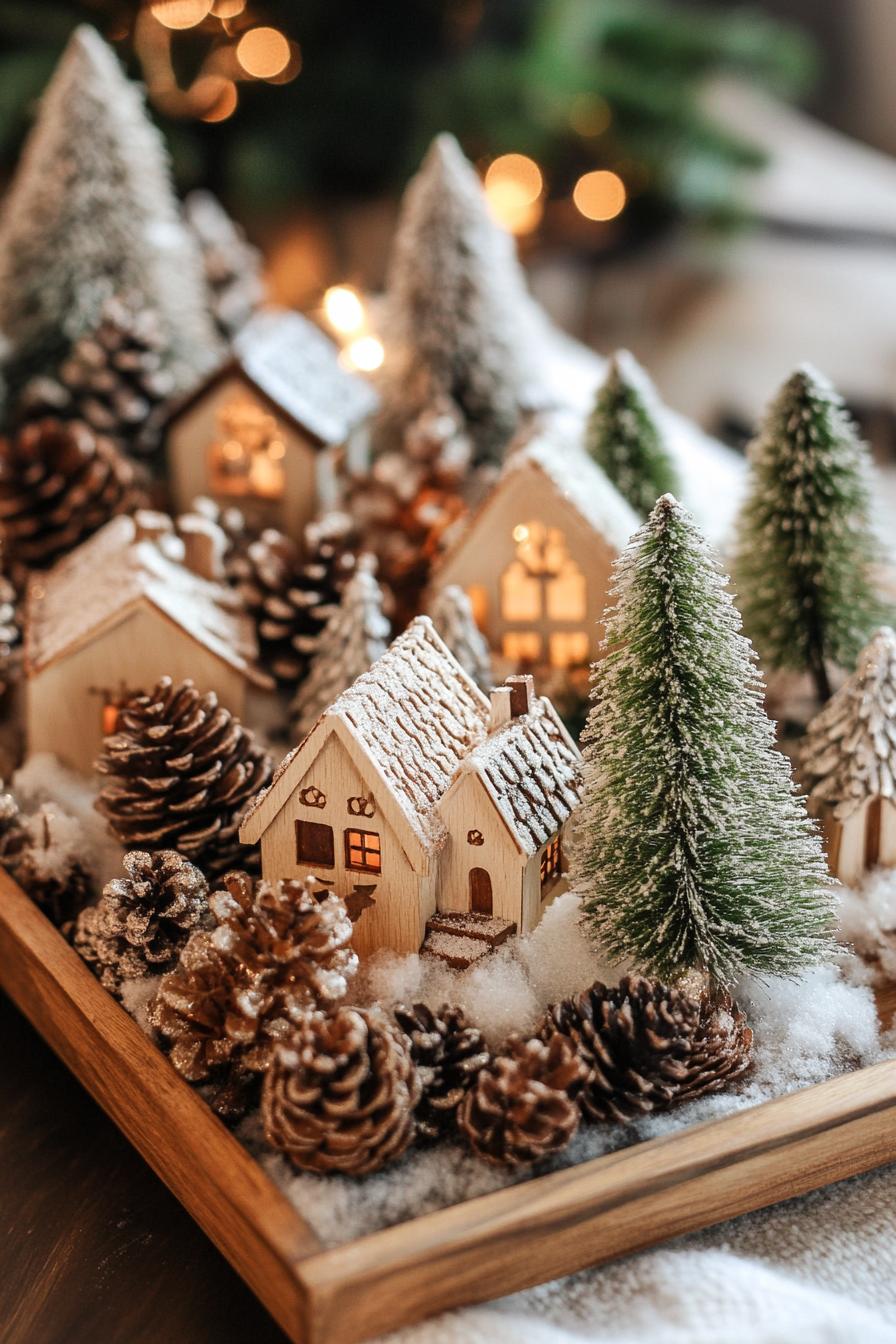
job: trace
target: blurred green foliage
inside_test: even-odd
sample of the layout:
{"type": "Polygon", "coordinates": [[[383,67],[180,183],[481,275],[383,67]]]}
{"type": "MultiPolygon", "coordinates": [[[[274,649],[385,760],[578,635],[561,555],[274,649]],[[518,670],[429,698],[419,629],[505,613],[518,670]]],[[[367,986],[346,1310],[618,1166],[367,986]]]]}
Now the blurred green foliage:
{"type": "MultiPolygon", "coordinates": [[[[252,20],[277,26],[302,46],[301,74],[289,84],[241,83],[239,109],[230,120],[215,124],[159,118],[168,134],[180,185],[208,184],[237,209],[275,210],[303,200],[377,194],[403,183],[433,133],[451,128],[474,158],[512,150],[533,154],[545,168],[552,190],[565,193],[579,173],[593,167],[612,166],[627,180],[642,214],[723,219],[736,207],[735,176],[762,160],[745,127],[742,137],[729,134],[702,109],[699,95],[706,78],[731,70],[789,97],[808,89],[815,69],[815,53],[804,35],[769,19],[753,6],[734,10],[660,0],[330,0],[247,0],[252,20]],[[606,102],[610,121],[598,135],[575,130],[575,110],[587,98],[606,102]]],[[[38,9],[23,0],[0,0],[0,163],[10,169],[31,111],[74,22],[93,21],[106,35],[131,31],[136,5],[115,0],[46,0],[38,9]]],[[[221,26],[213,20],[175,38],[178,73],[187,81],[221,26]]],[[[126,35],[115,44],[135,76],[141,73],[126,35]]]]}

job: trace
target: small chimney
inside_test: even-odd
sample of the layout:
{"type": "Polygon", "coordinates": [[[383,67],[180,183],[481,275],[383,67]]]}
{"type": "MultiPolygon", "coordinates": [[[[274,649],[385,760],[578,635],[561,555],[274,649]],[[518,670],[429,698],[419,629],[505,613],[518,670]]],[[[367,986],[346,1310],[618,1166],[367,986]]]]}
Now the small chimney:
{"type": "Polygon", "coordinates": [[[512,719],[511,698],[511,689],[505,685],[491,689],[490,695],[490,708],[489,731],[493,732],[507,724],[512,719]]]}
{"type": "Polygon", "coordinates": [[[510,715],[515,718],[524,716],[530,712],[533,706],[534,690],[534,681],[531,674],[517,674],[506,677],[505,685],[510,695],[510,715]]]}
{"type": "Polygon", "coordinates": [[[223,559],[227,544],[227,539],[222,529],[210,519],[197,513],[182,515],[178,520],[178,532],[184,544],[184,565],[193,573],[206,580],[217,581],[223,578],[224,570],[223,559]]]}
{"type": "Polygon", "coordinates": [[[135,532],[135,540],[140,541],[144,540],[157,541],[173,532],[173,521],[167,514],[158,511],[147,509],[140,509],[134,514],[135,532]]]}

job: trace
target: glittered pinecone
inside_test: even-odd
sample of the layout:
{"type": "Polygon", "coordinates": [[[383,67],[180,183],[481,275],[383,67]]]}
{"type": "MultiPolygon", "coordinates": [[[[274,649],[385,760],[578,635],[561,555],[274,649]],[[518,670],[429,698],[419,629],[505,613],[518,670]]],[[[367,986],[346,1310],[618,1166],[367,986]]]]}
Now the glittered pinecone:
{"type": "Polygon", "coordinates": [[[569,1041],[558,1035],[548,1042],[510,1038],[505,1051],[481,1071],[458,1111],[458,1126],[478,1156],[496,1165],[518,1166],[532,1164],[561,1150],[575,1134],[580,1115],[575,1097],[585,1071],[569,1041]]]}
{"type": "Polygon", "coordinates": [[[458,1109],[480,1070],[488,1063],[490,1056],[481,1032],[467,1022],[462,1009],[444,1004],[436,1014],[424,1004],[397,1004],[393,1010],[396,1021],[410,1043],[411,1055],[420,1075],[422,1093],[416,1114],[417,1133],[426,1138],[435,1139],[456,1129],[458,1109]]]}
{"type": "Polygon", "coordinates": [[[170,1044],[172,1064],[190,1081],[211,1081],[216,1089],[211,1102],[221,1114],[236,1115],[250,1093],[248,1076],[266,1070],[275,1042],[287,1038],[308,1007],[333,1003],[345,996],[349,979],[357,970],[357,957],[350,947],[352,927],[344,903],[334,894],[313,889],[312,880],[253,884],[245,873],[228,873],[223,888],[210,896],[210,907],[217,929],[192,936],[175,968],[163,978],[149,1018],[170,1044]]]}
{"type": "Polygon", "coordinates": [[[357,563],[352,547],[356,537],[354,525],[347,515],[333,512],[310,526],[306,534],[308,558],[304,562],[294,542],[272,528],[262,533],[232,565],[232,578],[248,610],[255,620],[263,666],[285,687],[296,686],[305,676],[319,636],[339,602],[339,598],[357,563]]]}
{"type": "Polygon", "coordinates": [[[303,1170],[360,1176],[376,1171],[405,1152],[414,1135],[414,1109],[420,1096],[420,1081],[403,1034],[379,1010],[344,1007],[330,1014],[312,1010],[305,1014],[288,1042],[278,1046],[266,1077],[262,1099],[262,1114],[267,1141],[303,1170]]]}
{"type": "Polygon", "coordinates": [[[80,856],[83,849],[83,831],[79,822],[52,803],[45,803],[32,815],[22,820],[11,815],[12,809],[7,795],[10,829],[5,837],[8,857],[3,860],[18,883],[56,926],[65,931],[93,897],[92,879],[80,856]]]}
{"type": "Polygon", "coordinates": [[[47,566],[82,542],[117,514],[132,512],[144,502],[135,478],[135,468],[120,454],[108,438],[96,435],[84,422],[65,423],[57,418],[48,417],[25,424],[9,437],[0,439],[0,532],[6,557],[34,568],[47,566]]]}
{"type": "Polygon", "coordinates": [[[18,802],[12,793],[3,790],[2,782],[0,782],[0,864],[12,872],[16,859],[24,844],[26,834],[24,826],[24,820],[18,802]]]}
{"type": "Polygon", "coordinates": [[[132,851],[124,855],[122,862],[127,877],[113,879],[106,885],[98,903],[82,911],[74,930],[73,944],[107,989],[117,994],[123,980],[139,979],[166,971],[174,964],[193,929],[211,924],[207,883],[201,871],[172,849],[156,852],[132,851]]]}
{"type": "Polygon", "coordinates": [[[189,680],[179,684],[164,676],[150,694],[136,694],[120,708],[117,732],[106,738],[95,768],[110,779],[94,803],[125,848],[176,849],[195,863],[210,877],[255,857],[238,840],[239,824],[249,802],[270,780],[274,764],[270,755],[255,743],[253,734],[219,704],[215,693],[201,694],[189,680]]]}
{"type": "Polygon", "coordinates": [[[111,298],[104,306],[97,329],[78,338],[53,377],[36,378],[24,387],[19,414],[28,421],[47,415],[86,423],[97,435],[107,436],[122,451],[148,458],[159,450],[161,409],[176,391],[173,377],[165,367],[164,344],[156,315],[147,309],[137,314],[123,301],[111,298]]]}
{"type": "Polygon", "coordinates": [[[625,1121],[725,1087],[749,1068],[753,1035],[743,1015],[727,995],[714,999],[703,993],[693,997],[681,988],[671,988],[658,981],[637,976],[626,976],[613,988],[597,982],[589,989],[548,1009],[540,1035],[549,1040],[561,1035],[573,1044],[588,1073],[578,1099],[584,1115],[592,1121],[625,1121]]]}

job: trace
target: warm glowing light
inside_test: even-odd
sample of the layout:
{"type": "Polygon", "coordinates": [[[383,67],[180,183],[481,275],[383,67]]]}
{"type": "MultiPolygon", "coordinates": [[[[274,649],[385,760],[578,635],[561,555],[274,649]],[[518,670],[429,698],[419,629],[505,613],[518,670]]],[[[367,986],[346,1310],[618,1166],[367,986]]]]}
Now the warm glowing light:
{"type": "Polygon", "coordinates": [[[384,347],[378,338],[369,335],[358,338],[348,346],[345,353],[349,360],[355,367],[364,372],[373,372],[383,364],[384,356],[384,347]]]}
{"type": "Polygon", "coordinates": [[[581,176],[574,187],[573,200],[576,207],[585,218],[597,221],[608,221],[618,216],[622,211],[626,202],[626,187],[617,173],[607,170],[595,170],[581,176]]]}
{"type": "Polygon", "coordinates": [[[212,7],[212,12],[214,16],[222,20],[232,19],[242,13],[246,5],[246,0],[214,0],[212,7]]]}
{"type": "Polygon", "coordinates": [[[202,100],[205,110],[200,113],[200,119],[208,123],[222,122],[230,117],[236,109],[238,100],[237,90],[233,81],[217,76],[203,76],[195,83],[194,92],[202,100]]]}
{"type": "Polygon", "coordinates": [[[609,127],[612,117],[610,106],[605,99],[595,94],[584,93],[577,96],[570,107],[569,118],[570,126],[575,132],[584,137],[595,137],[601,135],[609,127]]]}
{"type": "Polygon", "coordinates": [[[498,185],[513,184],[520,200],[530,203],[539,197],[543,188],[543,177],[540,169],[534,160],[524,155],[512,153],[500,156],[491,163],[485,175],[485,186],[487,191],[498,185]]]}
{"type": "Polygon", "coordinates": [[[167,28],[180,30],[194,27],[206,18],[212,9],[212,0],[153,0],[150,7],[153,17],[167,28]]]}
{"type": "Polygon", "coordinates": [[[337,332],[348,335],[359,330],[364,325],[365,316],[363,304],[356,290],[346,285],[337,285],[328,289],[324,296],[324,311],[328,323],[337,332]]]}
{"type": "Polygon", "coordinates": [[[541,197],[544,185],[541,170],[531,157],[519,154],[506,154],[495,159],[486,171],[484,183],[487,201],[493,217],[513,234],[522,235],[532,231],[539,224],[543,211],[541,197]]]}
{"type": "Polygon", "coordinates": [[[280,74],[289,63],[291,55],[290,45],[286,37],[274,27],[259,27],[248,30],[241,38],[236,49],[237,58],[244,70],[253,77],[263,79],[270,78],[280,74]]]}
{"type": "Polygon", "coordinates": [[[519,525],[515,526],[512,533],[513,539],[518,543],[526,541],[529,535],[529,530],[527,526],[520,523],[519,525]]]}

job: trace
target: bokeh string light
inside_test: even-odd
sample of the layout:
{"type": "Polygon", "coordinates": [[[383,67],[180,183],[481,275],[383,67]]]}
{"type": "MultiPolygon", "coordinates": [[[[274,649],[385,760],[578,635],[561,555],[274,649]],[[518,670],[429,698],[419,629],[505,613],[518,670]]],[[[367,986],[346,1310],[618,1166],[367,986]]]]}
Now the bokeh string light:
{"type": "Polygon", "coordinates": [[[576,183],[573,192],[573,201],[576,207],[585,218],[599,222],[605,222],[616,218],[625,207],[627,196],[625,185],[618,174],[610,170],[595,170],[583,174],[576,183]]]}
{"type": "Polygon", "coordinates": [[[212,0],[152,0],[150,7],[153,17],[166,27],[175,30],[184,30],[197,26],[209,15],[213,8],[212,0]]]}
{"type": "Polygon", "coordinates": [[[291,52],[289,42],[279,30],[271,27],[256,27],[248,30],[241,37],[236,48],[237,59],[246,73],[255,78],[268,79],[279,75],[289,64],[291,52]]]}
{"type": "Polygon", "coordinates": [[[493,216],[512,233],[520,235],[532,232],[542,218],[544,181],[541,170],[534,160],[524,154],[510,153],[498,157],[489,165],[484,178],[486,197],[493,216]]]}

